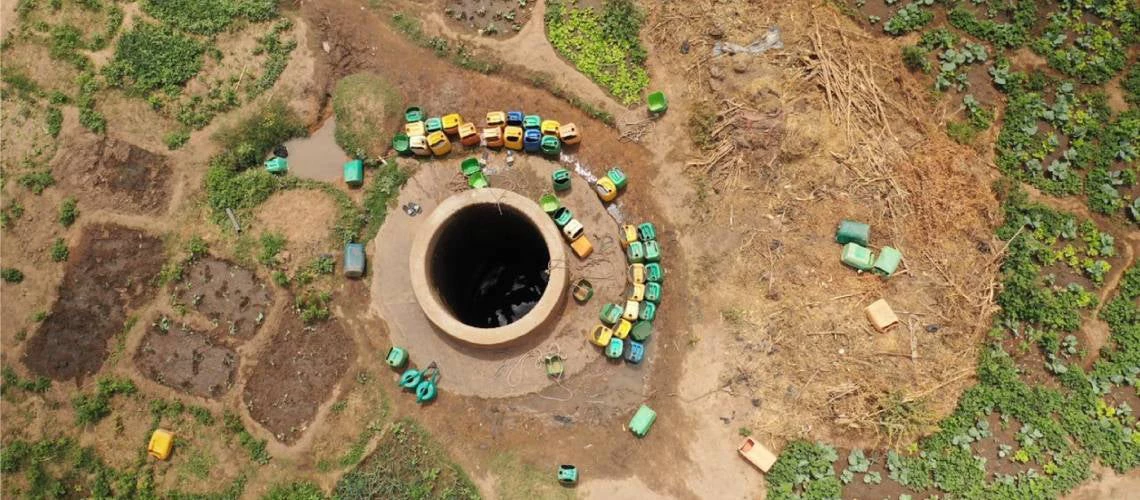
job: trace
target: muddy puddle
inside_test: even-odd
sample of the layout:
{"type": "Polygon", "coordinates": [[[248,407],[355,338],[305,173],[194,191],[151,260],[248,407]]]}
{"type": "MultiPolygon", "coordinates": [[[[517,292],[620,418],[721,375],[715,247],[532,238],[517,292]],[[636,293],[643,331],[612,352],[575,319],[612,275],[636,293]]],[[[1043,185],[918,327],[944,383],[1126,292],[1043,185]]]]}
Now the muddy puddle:
{"type": "Polygon", "coordinates": [[[35,373],[59,380],[81,377],[97,372],[107,357],[109,339],[124,328],[129,312],[149,302],[157,292],[153,280],[160,270],[165,258],[162,240],[137,230],[110,224],[87,227],[79,244],[72,248],[66,273],[59,287],[59,298],[35,334],[29,339],[24,360],[27,367],[35,373]]]}
{"type": "Polygon", "coordinates": [[[135,362],[140,372],[159,383],[194,396],[217,398],[226,393],[232,385],[239,361],[234,351],[222,345],[216,345],[207,333],[193,330],[183,324],[175,324],[174,320],[164,314],[153,319],[135,357],[135,362]]]}
{"type": "Polygon", "coordinates": [[[289,173],[298,177],[321,181],[334,181],[341,178],[343,174],[343,165],[349,158],[335,142],[335,132],[336,124],[335,117],[330,117],[315,131],[309,137],[295,139],[288,141],[284,144],[288,152],[288,163],[289,173]]]}
{"type": "Polygon", "coordinates": [[[215,325],[209,333],[217,339],[231,339],[242,341],[252,338],[264,321],[273,301],[271,291],[250,271],[225,261],[211,258],[204,258],[192,264],[186,271],[184,279],[175,287],[174,296],[179,303],[202,314],[215,325]]]}

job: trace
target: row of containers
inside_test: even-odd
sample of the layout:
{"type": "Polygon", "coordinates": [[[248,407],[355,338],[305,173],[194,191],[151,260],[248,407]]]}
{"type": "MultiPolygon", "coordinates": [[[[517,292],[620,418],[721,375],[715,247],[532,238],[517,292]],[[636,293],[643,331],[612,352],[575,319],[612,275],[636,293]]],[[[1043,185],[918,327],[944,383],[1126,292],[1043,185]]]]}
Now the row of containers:
{"type": "Polygon", "coordinates": [[[569,145],[578,144],[581,140],[580,132],[574,123],[562,123],[536,115],[527,115],[520,111],[491,111],[486,114],[485,127],[480,130],[471,122],[467,122],[456,112],[439,117],[426,117],[422,107],[409,107],[405,112],[405,131],[395,135],[392,142],[393,149],[403,155],[430,156],[446,156],[453,148],[452,137],[465,147],[475,147],[481,145],[491,148],[505,148],[556,157],[560,154],[563,144],[569,145]]]}
{"type": "MultiPolygon", "coordinates": [[[[603,354],[610,359],[623,359],[634,364],[642,363],[645,353],[645,344],[653,334],[653,325],[662,296],[662,285],[664,273],[661,263],[661,250],[655,226],[648,221],[639,225],[622,225],[619,240],[625,250],[628,265],[626,278],[628,282],[624,303],[604,303],[599,314],[600,323],[588,331],[588,341],[601,349],[603,354]]],[[[580,280],[575,284],[574,297],[580,302],[585,302],[592,293],[592,286],[585,280],[580,280]]]]}

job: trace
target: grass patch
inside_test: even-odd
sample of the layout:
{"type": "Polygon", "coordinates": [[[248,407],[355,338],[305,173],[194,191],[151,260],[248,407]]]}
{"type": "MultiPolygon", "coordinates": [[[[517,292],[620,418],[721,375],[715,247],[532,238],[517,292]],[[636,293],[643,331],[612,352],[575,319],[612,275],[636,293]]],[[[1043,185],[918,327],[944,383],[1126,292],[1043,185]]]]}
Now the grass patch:
{"type": "Polygon", "coordinates": [[[19,269],[6,267],[1,269],[0,270],[0,279],[7,283],[21,283],[24,278],[24,274],[19,269]]]}
{"type": "Polygon", "coordinates": [[[371,159],[378,158],[388,149],[392,134],[393,124],[397,122],[402,115],[403,101],[399,93],[384,79],[376,75],[368,73],[358,73],[341,79],[337,84],[332,97],[333,107],[336,118],[336,126],[335,135],[336,141],[350,156],[363,159],[371,159]]]}
{"type": "Polygon", "coordinates": [[[21,175],[17,180],[18,184],[26,188],[34,194],[39,195],[47,188],[53,186],[56,182],[51,172],[46,170],[39,170],[21,175]]]}
{"type": "Polygon", "coordinates": [[[374,237],[385,220],[389,208],[395,201],[400,191],[410,176],[410,172],[399,168],[393,162],[381,168],[375,174],[371,183],[366,187],[363,202],[365,223],[361,241],[369,241],[374,237]]]}
{"type": "Polygon", "coordinates": [[[328,498],[317,484],[309,481],[284,483],[274,485],[262,498],[262,500],[323,500],[328,498]]]}
{"type": "Polygon", "coordinates": [[[623,104],[629,105],[638,101],[650,81],[644,66],[647,55],[639,40],[639,33],[645,16],[631,0],[606,0],[601,13],[596,12],[591,8],[576,8],[574,1],[568,4],[561,1],[548,1],[545,20],[548,39],[556,50],[584,74],[592,79],[612,94],[623,104]]]}
{"type": "Polygon", "coordinates": [[[251,460],[260,465],[264,465],[268,464],[271,458],[266,449],[267,440],[263,439],[259,440],[257,439],[245,429],[238,415],[227,410],[223,415],[223,423],[226,430],[238,437],[239,443],[247,452],[251,460]]]}
{"type": "Polygon", "coordinates": [[[338,498],[407,498],[412,499],[435,498],[478,499],[479,495],[475,486],[463,471],[447,457],[444,451],[418,423],[409,419],[403,419],[391,424],[376,451],[371,455],[356,469],[344,475],[338,482],[333,493],[338,498]]]}
{"type": "Polygon", "coordinates": [[[524,461],[512,453],[503,453],[496,456],[492,461],[490,465],[497,477],[496,488],[503,500],[524,500],[537,498],[546,499],[570,499],[575,498],[573,491],[563,487],[557,482],[552,480],[553,471],[540,469],[524,461]]]}
{"type": "Polygon", "coordinates": [[[52,261],[57,263],[66,261],[69,257],[69,249],[65,240],[57,237],[50,248],[49,253],[52,261]]]}
{"type": "Polygon", "coordinates": [[[23,379],[9,366],[4,366],[0,373],[0,394],[7,394],[13,388],[17,388],[23,391],[41,394],[46,392],[52,387],[52,381],[46,377],[38,376],[33,379],[23,379]]]}

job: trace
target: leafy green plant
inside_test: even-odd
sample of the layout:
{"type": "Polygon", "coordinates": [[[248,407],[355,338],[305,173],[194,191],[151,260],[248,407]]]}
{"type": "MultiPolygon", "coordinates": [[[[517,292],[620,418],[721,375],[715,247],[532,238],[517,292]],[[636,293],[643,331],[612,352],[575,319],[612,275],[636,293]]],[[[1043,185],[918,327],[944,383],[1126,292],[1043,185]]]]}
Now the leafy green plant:
{"type": "Polygon", "coordinates": [[[166,134],[163,139],[164,142],[169,150],[176,150],[181,148],[190,138],[190,131],[185,129],[180,129],[166,134]]]}
{"type": "Polygon", "coordinates": [[[124,378],[105,377],[99,379],[94,394],[79,394],[72,399],[72,405],[76,413],[76,421],[81,425],[96,424],[112,412],[109,406],[112,397],[119,394],[130,395],[138,391],[132,380],[124,378]]]}
{"type": "Polygon", "coordinates": [[[644,66],[647,54],[640,42],[639,36],[644,17],[632,0],[605,0],[601,14],[590,8],[580,8],[557,1],[548,2],[545,21],[548,38],[555,50],[581,71],[611,93],[622,103],[628,105],[637,102],[650,80],[644,66]]]}
{"type": "Polygon", "coordinates": [[[286,18],[274,24],[269,33],[257,39],[257,45],[253,54],[266,54],[267,58],[261,75],[253,82],[248,90],[249,98],[255,97],[270,89],[278,80],[288,64],[290,54],[297,46],[297,41],[293,39],[283,40],[281,34],[292,29],[292,22],[286,18]]]}
{"type": "Polygon", "coordinates": [[[55,184],[55,179],[51,172],[47,170],[38,170],[21,175],[17,180],[19,184],[37,195],[42,194],[45,189],[55,184]]]}
{"type": "Polygon", "coordinates": [[[69,256],[69,249],[66,242],[63,238],[56,238],[50,248],[50,256],[53,262],[62,262],[67,260],[69,256]]]}
{"type": "Polygon", "coordinates": [[[262,264],[269,267],[276,267],[279,263],[276,256],[285,248],[286,242],[285,238],[278,233],[266,232],[261,235],[260,240],[261,250],[257,260],[262,264]]]}
{"type": "Polygon", "coordinates": [[[45,112],[45,126],[49,135],[54,138],[58,136],[62,128],[63,117],[62,112],[59,108],[53,106],[47,108],[45,112]]]}
{"type": "Polygon", "coordinates": [[[787,445],[767,475],[768,493],[773,500],[799,498],[840,498],[841,484],[834,474],[833,464],[839,458],[834,448],[822,443],[812,443],[804,441],[793,441],[787,445]]]}
{"type": "Polygon", "coordinates": [[[141,21],[136,23],[131,31],[124,33],[117,43],[114,59],[102,70],[110,84],[130,90],[135,93],[144,95],[154,90],[180,87],[200,70],[205,47],[201,42],[181,34],[170,27],[141,21]]]}
{"type": "Polygon", "coordinates": [[[223,31],[235,21],[242,19],[258,22],[268,20],[277,16],[277,2],[273,0],[144,0],[141,4],[142,10],[149,15],[186,32],[204,35],[212,35],[223,31]]]}
{"type": "Polygon", "coordinates": [[[58,222],[65,227],[70,227],[76,220],[80,213],[77,207],[77,202],[76,198],[68,196],[62,201],[59,209],[58,222]]]}
{"type": "Polygon", "coordinates": [[[240,445],[245,448],[252,461],[260,465],[267,465],[271,459],[271,457],[266,450],[267,440],[258,440],[244,428],[240,417],[236,414],[228,410],[223,413],[223,427],[232,434],[237,436],[240,445]]]}
{"type": "Polygon", "coordinates": [[[884,32],[894,36],[899,36],[909,32],[918,30],[930,23],[934,19],[934,15],[930,10],[922,7],[933,5],[934,0],[915,0],[900,9],[889,19],[884,24],[884,32]]]}
{"type": "Polygon", "coordinates": [[[905,66],[912,71],[920,71],[924,73],[930,73],[933,67],[931,62],[928,57],[930,51],[924,47],[917,45],[909,45],[902,48],[902,56],[905,66]]]}
{"type": "Polygon", "coordinates": [[[19,269],[8,267],[0,269],[0,279],[7,283],[21,283],[24,278],[24,274],[19,269]]]}

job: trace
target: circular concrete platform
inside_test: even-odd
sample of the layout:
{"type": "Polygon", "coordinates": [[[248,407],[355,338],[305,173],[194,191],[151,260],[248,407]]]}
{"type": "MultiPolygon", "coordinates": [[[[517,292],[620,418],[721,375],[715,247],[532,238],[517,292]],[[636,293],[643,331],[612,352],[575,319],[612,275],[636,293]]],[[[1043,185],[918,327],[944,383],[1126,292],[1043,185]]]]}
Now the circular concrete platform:
{"type": "MultiPolygon", "coordinates": [[[[478,347],[448,334],[425,314],[413,284],[412,259],[414,245],[423,233],[430,233],[433,216],[454,196],[482,196],[469,188],[458,167],[462,157],[426,161],[399,159],[400,166],[414,171],[369,249],[372,304],[388,326],[390,342],[408,350],[412,365],[423,367],[434,361],[441,368],[440,388],[453,394],[482,397],[511,397],[537,392],[555,385],[540,363],[545,355],[558,352],[565,360],[564,380],[585,372],[588,366],[608,366],[596,347],[587,342],[587,331],[599,322],[598,313],[604,303],[624,301],[626,262],[623,250],[617,240],[617,224],[585,180],[575,176],[570,190],[557,193],[562,205],[568,207],[585,228],[585,233],[594,246],[594,253],[585,259],[576,258],[560,235],[556,246],[562,249],[566,280],[549,321],[512,342],[492,347],[478,347]],[[577,278],[588,278],[595,287],[595,295],[587,304],[577,304],[565,289],[577,278]],[[410,217],[399,208],[412,201],[422,207],[422,212],[410,217]]],[[[551,174],[560,164],[535,156],[517,154],[513,165],[506,165],[504,153],[491,153],[486,171],[493,189],[512,192],[538,210],[537,201],[542,194],[551,191],[551,174]]],[[[599,370],[599,378],[612,387],[622,378],[622,394],[636,394],[645,372],[641,365],[622,367],[617,377],[612,370],[599,370]]],[[[542,212],[541,224],[557,231],[555,223],[542,212]]],[[[557,250],[551,251],[551,267],[556,267],[557,250]]]]}

